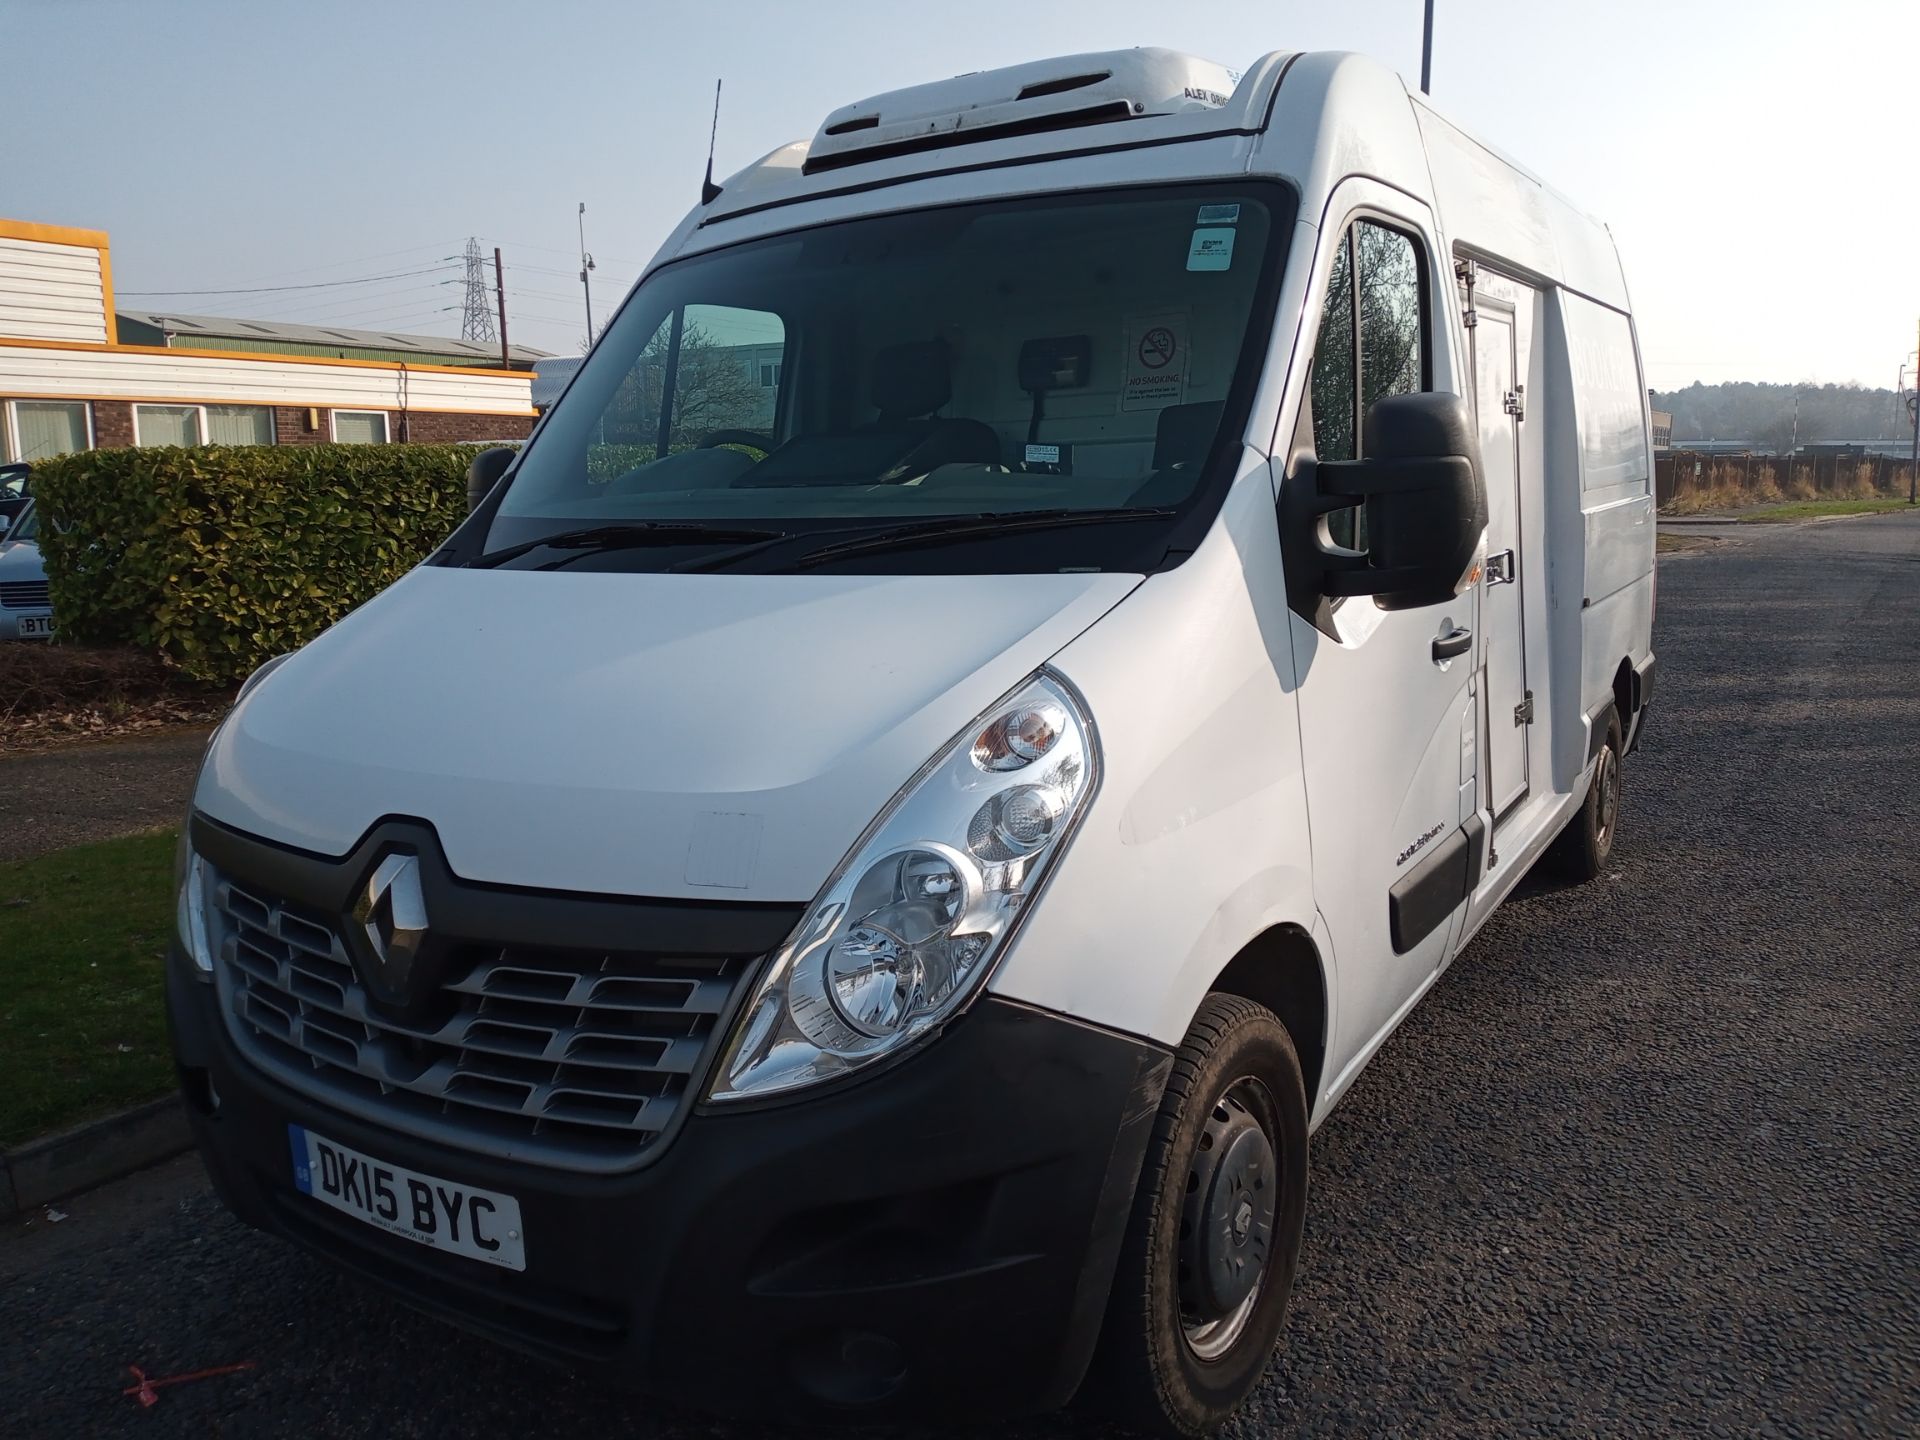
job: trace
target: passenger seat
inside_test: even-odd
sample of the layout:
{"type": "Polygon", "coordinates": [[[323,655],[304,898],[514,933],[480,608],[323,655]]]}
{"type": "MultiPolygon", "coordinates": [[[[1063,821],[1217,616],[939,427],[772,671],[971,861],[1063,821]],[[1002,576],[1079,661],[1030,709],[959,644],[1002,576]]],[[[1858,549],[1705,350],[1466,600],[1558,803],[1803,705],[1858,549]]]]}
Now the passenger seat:
{"type": "Polygon", "coordinates": [[[1214,401],[1169,406],[1159,411],[1150,478],[1129,497],[1129,505],[1153,505],[1177,502],[1192,492],[1200,468],[1205,462],[1224,412],[1224,402],[1214,401]]]}

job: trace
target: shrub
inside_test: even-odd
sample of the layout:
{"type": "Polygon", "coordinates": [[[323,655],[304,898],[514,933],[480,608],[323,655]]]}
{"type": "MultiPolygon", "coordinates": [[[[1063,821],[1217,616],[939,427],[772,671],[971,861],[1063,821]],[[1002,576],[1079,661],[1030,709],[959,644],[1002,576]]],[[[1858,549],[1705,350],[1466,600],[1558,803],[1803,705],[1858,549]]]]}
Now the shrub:
{"type": "Polygon", "coordinates": [[[465,473],[475,447],[451,445],[119,448],[71,455],[35,466],[34,489],[49,521],[40,536],[62,635],[90,645],[131,644],[157,653],[190,677],[211,682],[233,682],[273,655],[294,649],[398,579],[442,542],[465,513],[465,473]]]}

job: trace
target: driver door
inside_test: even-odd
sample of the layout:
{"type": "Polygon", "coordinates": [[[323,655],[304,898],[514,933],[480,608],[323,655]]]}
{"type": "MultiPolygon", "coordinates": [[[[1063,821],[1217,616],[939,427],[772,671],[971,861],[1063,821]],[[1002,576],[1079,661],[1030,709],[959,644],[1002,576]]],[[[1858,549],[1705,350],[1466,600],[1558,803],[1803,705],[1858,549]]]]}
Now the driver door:
{"type": "MultiPolygon", "coordinates": [[[[1474,657],[1462,632],[1474,628],[1476,596],[1470,592],[1447,604],[1388,612],[1365,596],[1331,602],[1319,626],[1296,612],[1292,621],[1316,894],[1332,938],[1339,980],[1329,1071],[1340,1089],[1447,957],[1465,893],[1448,905],[1453,880],[1444,875],[1434,890],[1433,868],[1458,852],[1457,834],[1475,807],[1474,657]]],[[[1315,454],[1322,460],[1365,458],[1367,410],[1383,396],[1454,386],[1433,296],[1439,294],[1429,222],[1395,196],[1396,210],[1355,207],[1343,222],[1326,226],[1317,269],[1320,319],[1309,393],[1315,454]]],[[[1326,517],[1322,546],[1363,551],[1368,547],[1365,504],[1326,517]]]]}

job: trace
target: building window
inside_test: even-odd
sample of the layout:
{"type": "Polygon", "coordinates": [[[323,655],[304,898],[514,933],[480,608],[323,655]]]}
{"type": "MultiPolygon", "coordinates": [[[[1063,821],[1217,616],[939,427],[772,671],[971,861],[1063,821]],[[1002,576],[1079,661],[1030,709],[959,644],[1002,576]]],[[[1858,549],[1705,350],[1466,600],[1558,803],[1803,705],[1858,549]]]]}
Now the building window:
{"type": "Polygon", "coordinates": [[[196,446],[203,443],[204,434],[200,409],[196,406],[158,405],[138,405],[134,406],[134,444],[144,447],[167,446],[196,446]]]}
{"type": "Polygon", "coordinates": [[[11,401],[10,406],[12,459],[24,461],[37,461],[92,448],[92,432],[90,408],[86,402],[50,401],[11,401]]]}
{"type": "Polygon", "coordinates": [[[216,445],[270,445],[274,443],[273,413],[269,407],[241,405],[178,405],[134,404],[134,443],[141,447],[216,445]]]}
{"type": "Polygon", "coordinates": [[[763,388],[778,388],[781,376],[781,364],[777,363],[762,363],[760,367],[760,383],[763,388]]]}
{"type": "Polygon", "coordinates": [[[207,443],[218,445],[271,445],[275,443],[275,430],[272,409],[265,406],[235,405],[208,405],[203,408],[207,443]]]}
{"type": "Polygon", "coordinates": [[[336,410],[331,411],[332,439],[338,443],[386,444],[389,440],[387,413],[383,411],[336,410]]]}

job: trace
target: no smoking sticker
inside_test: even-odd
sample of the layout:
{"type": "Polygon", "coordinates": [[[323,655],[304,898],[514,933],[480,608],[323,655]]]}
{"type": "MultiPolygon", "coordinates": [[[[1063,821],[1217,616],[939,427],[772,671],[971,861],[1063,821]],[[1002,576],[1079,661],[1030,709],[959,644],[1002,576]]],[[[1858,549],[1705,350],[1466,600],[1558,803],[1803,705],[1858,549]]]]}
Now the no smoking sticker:
{"type": "Polygon", "coordinates": [[[1120,406],[1123,411],[1157,409],[1183,402],[1188,372],[1189,311],[1179,310],[1129,316],[1126,323],[1126,354],[1120,406]]]}

